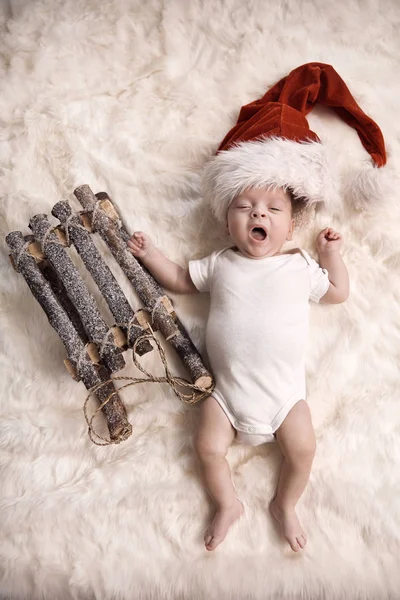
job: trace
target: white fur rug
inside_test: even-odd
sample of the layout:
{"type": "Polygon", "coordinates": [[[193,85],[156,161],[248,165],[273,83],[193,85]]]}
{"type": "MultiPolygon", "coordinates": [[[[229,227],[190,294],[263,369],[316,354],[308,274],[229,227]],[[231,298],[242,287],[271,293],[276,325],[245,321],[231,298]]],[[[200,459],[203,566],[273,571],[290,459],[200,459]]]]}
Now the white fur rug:
{"type": "MultiPolygon", "coordinates": [[[[39,0],[10,2],[2,5],[1,90],[1,428],[0,596],[5,600],[226,600],[323,600],[400,599],[400,482],[399,325],[400,321],[399,182],[395,175],[400,166],[399,74],[400,60],[398,0],[366,1],[148,0],[39,0]],[[312,476],[298,509],[310,540],[305,551],[295,555],[280,537],[266,509],[276,486],[280,455],[275,444],[254,448],[234,446],[229,453],[235,484],[247,512],[214,554],[203,550],[202,536],[212,510],[201,484],[190,441],[199,408],[186,408],[166,386],[142,385],[123,394],[134,434],[122,445],[100,448],[89,442],[82,410],[87,391],[64,370],[65,349],[21,277],[10,268],[4,235],[15,228],[27,233],[30,215],[49,211],[58,200],[71,198],[74,187],[87,182],[95,192],[108,191],[130,229],[147,230],[169,257],[183,264],[225,243],[199,196],[199,175],[204,163],[236,120],[240,106],[257,98],[294,68],[310,60],[333,64],[367,114],[377,121],[385,137],[388,153],[386,172],[393,179],[390,194],[363,207],[344,194],[337,210],[319,211],[306,231],[298,233],[295,242],[315,254],[313,241],[320,228],[331,224],[345,235],[344,255],[352,282],[351,298],[341,306],[313,306],[307,367],[308,395],[319,443],[312,476]]],[[[370,160],[355,132],[327,110],[318,109],[309,115],[310,126],[340,155],[344,181],[370,160]]],[[[198,296],[173,298],[178,312],[200,349],[208,299],[198,296]]],[[[142,361],[154,374],[162,371],[154,352],[142,361]]],[[[118,268],[114,269],[136,309],[140,305],[118,268]]],[[[183,373],[172,352],[168,354],[173,373],[183,373]]],[[[127,352],[129,364],[121,374],[137,375],[127,352]]]]}

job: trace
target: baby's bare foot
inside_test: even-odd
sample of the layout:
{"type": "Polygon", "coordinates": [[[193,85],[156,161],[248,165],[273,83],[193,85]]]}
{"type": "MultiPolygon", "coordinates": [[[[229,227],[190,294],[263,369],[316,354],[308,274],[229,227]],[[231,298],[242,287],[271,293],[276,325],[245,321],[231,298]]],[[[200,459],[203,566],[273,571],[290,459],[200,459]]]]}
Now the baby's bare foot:
{"type": "Polygon", "coordinates": [[[293,551],[298,552],[299,550],[304,548],[307,542],[307,537],[300,524],[294,508],[289,510],[285,510],[280,508],[275,499],[273,499],[270,505],[270,510],[275,519],[280,523],[283,536],[287,540],[293,551]]]}
{"type": "Polygon", "coordinates": [[[236,502],[230,507],[226,509],[218,509],[204,537],[205,546],[208,551],[214,550],[225,538],[230,527],[243,513],[243,504],[236,498],[236,502]]]}

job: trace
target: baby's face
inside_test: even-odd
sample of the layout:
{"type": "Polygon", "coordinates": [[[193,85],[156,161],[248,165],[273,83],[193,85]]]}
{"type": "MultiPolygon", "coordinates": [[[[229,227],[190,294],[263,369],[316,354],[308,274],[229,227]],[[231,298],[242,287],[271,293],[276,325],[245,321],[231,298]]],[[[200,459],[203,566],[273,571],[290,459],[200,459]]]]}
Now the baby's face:
{"type": "Polygon", "coordinates": [[[292,217],[290,196],[283,188],[271,189],[262,189],[248,188],[231,203],[227,216],[227,228],[232,239],[240,251],[248,258],[259,259],[278,254],[286,240],[291,240],[294,224],[292,217]]]}

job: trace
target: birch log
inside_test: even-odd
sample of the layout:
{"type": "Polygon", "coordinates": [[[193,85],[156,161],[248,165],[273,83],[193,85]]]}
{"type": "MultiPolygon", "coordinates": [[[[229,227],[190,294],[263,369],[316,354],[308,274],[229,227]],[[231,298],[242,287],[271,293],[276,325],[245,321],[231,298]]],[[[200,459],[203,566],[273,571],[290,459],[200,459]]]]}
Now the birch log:
{"type": "MultiPolygon", "coordinates": [[[[117,227],[121,237],[124,242],[127,243],[131,237],[111,199],[106,192],[100,192],[95,194],[96,199],[101,201],[100,203],[100,207],[113,222],[117,227]]],[[[157,293],[161,297],[165,295],[165,291],[153,277],[146,267],[142,263],[139,258],[135,258],[146,276],[152,280],[153,286],[153,292],[157,293]]],[[[170,302],[168,308],[171,315],[173,310],[170,302]]]]}
{"type": "Polygon", "coordinates": [[[35,241],[34,235],[25,235],[24,240],[29,243],[27,250],[34,258],[39,267],[40,270],[50,285],[59,302],[64,309],[82,341],[86,344],[89,340],[78,313],[74,305],[68,296],[64,286],[57,273],[43,252],[39,243],[35,241]]]}
{"type": "MultiPolygon", "coordinates": [[[[121,217],[118,212],[109,196],[106,192],[100,192],[95,194],[96,199],[101,201],[100,205],[102,209],[107,215],[110,218],[116,223],[120,232],[122,238],[126,243],[130,239],[130,235],[122,221],[121,217]]],[[[162,288],[159,289],[162,290],[162,288]]]]}
{"type": "MultiPolygon", "coordinates": [[[[61,223],[64,228],[68,228],[68,236],[74,245],[108,305],[117,323],[123,330],[127,338],[128,346],[132,347],[143,331],[128,301],[114,276],[97,249],[92,237],[85,228],[78,214],[74,214],[68,202],[60,201],[52,208],[52,213],[61,223]]],[[[153,349],[149,341],[145,340],[139,343],[136,348],[137,354],[142,355],[153,349]]]]}
{"type": "MultiPolygon", "coordinates": [[[[57,332],[66,349],[69,359],[87,389],[110,379],[110,372],[103,366],[98,366],[93,363],[86,347],[64,309],[59,302],[49,283],[43,275],[34,257],[28,250],[29,240],[27,242],[20,231],[13,231],[7,235],[6,241],[12,253],[14,264],[27,283],[33,295],[42,307],[51,325],[57,332]]],[[[111,439],[124,439],[131,434],[132,429],[127,419],[125,407],[119,397],[115,395],[102,409],[105,415],[111,439]]],[[[111,381],[95,394],[100,402],[116,389],[111,381]]]]}
{"type": "Polygon", "coordinates": [[[107,216],[100,206],[101,200],[97,199],[88,185],[84,185],[77,188],[74,193],[80,203],[91,218],[92,229],[100,234],[109,247],[112,253],[132,284],[145,308],[152,316],[154,324],[175,349],[188,370],[193,383],[208,390],[212,385],[212,377],[205,367],[201,358],[181,323],[171,315],[173,309],[170,301],[163,290],[151,275],[144,270],[142,266],[129,251],[119,231],[117,224],[107,216]]]}
{"type": "Polygon", "coordinates": [[[90,339],[99,346],[100,355],[106,367],[113,373],[121,369],[126,365],[120,349],[111,342],[111,334],[108,334],[109,329],[98,309],[95,301],[86,286],[79,272],[54,233],[46,215],[38,214],[31,218],[29,224],[36,238],[41,244],[43,250],[62,281],[70,298],[74,304],[90,339]]]}

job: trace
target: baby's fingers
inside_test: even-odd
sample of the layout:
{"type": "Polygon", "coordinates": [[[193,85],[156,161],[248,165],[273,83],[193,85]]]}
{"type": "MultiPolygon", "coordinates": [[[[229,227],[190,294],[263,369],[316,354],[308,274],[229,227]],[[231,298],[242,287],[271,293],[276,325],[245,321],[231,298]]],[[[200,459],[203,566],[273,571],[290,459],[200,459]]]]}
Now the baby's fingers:
{"type": "Polygon", "coordinates": [[[137,256],[141,253],[141,249],[137,247],[132,246],[128,246],[128,251],[135,256],[137,256]]]}
{"type": "Polygon", "coordinates": [[[134,233],[131,238],[132,241],[135,241],[140,243],[144,243],[146,239],[146,237],[144,233],[139,231],[138,232],[134,232],[134,233]]]}
{"type": "Polygon", "coordinates": [[[141,247],[145,242],[145,235],[141,232],[135,232],[131,237],[128,242],[128,245],[135,244],[133,245],[137,245],[141,247]]]}
{"type": "Polygon", "coordinates": [[[327,227],[320,231],[317,237],[317,239],[322,239],[326,237],[330,229],[330,228],[327,227]]]}

